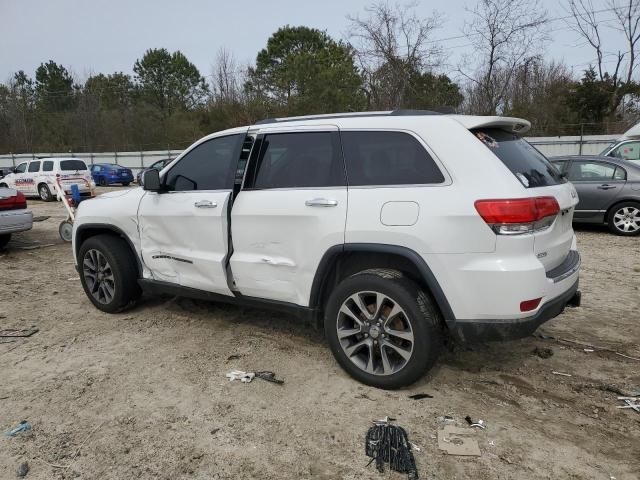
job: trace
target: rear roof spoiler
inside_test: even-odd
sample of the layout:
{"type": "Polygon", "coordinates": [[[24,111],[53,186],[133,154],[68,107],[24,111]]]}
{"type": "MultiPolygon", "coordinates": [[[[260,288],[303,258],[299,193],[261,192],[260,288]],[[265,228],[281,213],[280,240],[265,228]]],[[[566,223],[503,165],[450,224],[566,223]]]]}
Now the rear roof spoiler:
{"type": "Polygon", "coordinates": [[[456,115],[450,115],[449,117],[455,120],[469,130],[480,128],[489,128],[487,127],[498,128],[510,132],[518,134],[523,134],[530,130],[532,124],[528,121],[523,119],[512,117],[490,116],[478,116],[456,115]]]}

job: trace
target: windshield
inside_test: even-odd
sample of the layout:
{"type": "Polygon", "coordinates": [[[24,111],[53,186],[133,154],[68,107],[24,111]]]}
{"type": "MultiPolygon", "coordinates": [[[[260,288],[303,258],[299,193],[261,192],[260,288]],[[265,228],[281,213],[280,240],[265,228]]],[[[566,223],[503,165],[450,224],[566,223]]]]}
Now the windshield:
{"type": "Polygon", "coordinates": [[[475,129],[471,132],[488,147],[518,179],[525,188],[531,188],[542,187],[560,184],[567,182],[560,173],[549,161],[544,155],[520,137],[515,134],[494,128],[475,129]]]}
{"type": "Polygon", "coordinates": [[[76,171],[87,170],[86,164],[81,160],[61,160],[60,163],[60,171],[76,171]]]}

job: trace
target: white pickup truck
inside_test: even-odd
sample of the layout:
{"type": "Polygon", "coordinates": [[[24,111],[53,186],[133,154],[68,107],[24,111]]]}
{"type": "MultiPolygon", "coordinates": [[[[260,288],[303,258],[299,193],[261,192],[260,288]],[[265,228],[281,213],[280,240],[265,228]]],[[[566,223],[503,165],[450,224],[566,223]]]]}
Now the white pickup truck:
{"type": "Polygon", "coordinates": [[[98,309],[115,313],[134,303],[144,290],[279,309],[324,322],[325,335],[335,356],[343,368],[360,381],[383,388],[397,388],[417,380],[434,364],[446,334],[463,340],[506,339],[529,335],[542,323],[560,314],[566,305],[579,304],[578,280],[580,261],[572,228],[573,210],[578,200],[575,189],[545,158],[520,137],[530,126],[527,121],[515,118],[438,115],[427,112],[399,111],[279,119],[219,132],[201,139],[163,169],[144,172],[144,188],[111,192],[80,204],[74,224],[73,251],[85,293],[98,309]]]}

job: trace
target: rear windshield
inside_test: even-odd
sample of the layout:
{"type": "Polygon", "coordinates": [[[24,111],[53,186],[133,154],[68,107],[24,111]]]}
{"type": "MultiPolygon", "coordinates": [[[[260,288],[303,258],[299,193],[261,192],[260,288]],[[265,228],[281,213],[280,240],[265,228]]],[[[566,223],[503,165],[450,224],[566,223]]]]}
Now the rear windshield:
{"type": "Polygon", "coordinates": [[[546,157],[519,136],[499,129],[487,128],[472,131],[505,165],[518,179],[525,188],[543,187],[564,183],[568,181],[562,177],[560,173],[549,161],[546,157]]]}
{"type": "Polygon", "coordinates": [[[86,164],[81,160],[61,160],[60,163],[60,171],[74,171],[87,170],[86,164]]]}

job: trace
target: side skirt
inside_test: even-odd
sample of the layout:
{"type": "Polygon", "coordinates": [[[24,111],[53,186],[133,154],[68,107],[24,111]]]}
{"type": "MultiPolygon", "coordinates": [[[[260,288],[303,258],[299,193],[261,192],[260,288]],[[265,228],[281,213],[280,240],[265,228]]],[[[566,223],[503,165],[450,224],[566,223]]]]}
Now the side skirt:
{"type": "Polygon", "coordinates": [[[177,285],[171,283],[148,279],[138,279],[138,283],[145,293],[155,296],[165,294],[172,295],[201,300],[231,304],[249,308],[264,309],[281,312],[295,316],[302,320],[307,321],[316,325],[320,314],[317,309],[297,305],[290,303],[239,295],[233,296],[229,296],[183,286],[177,285]]]}

